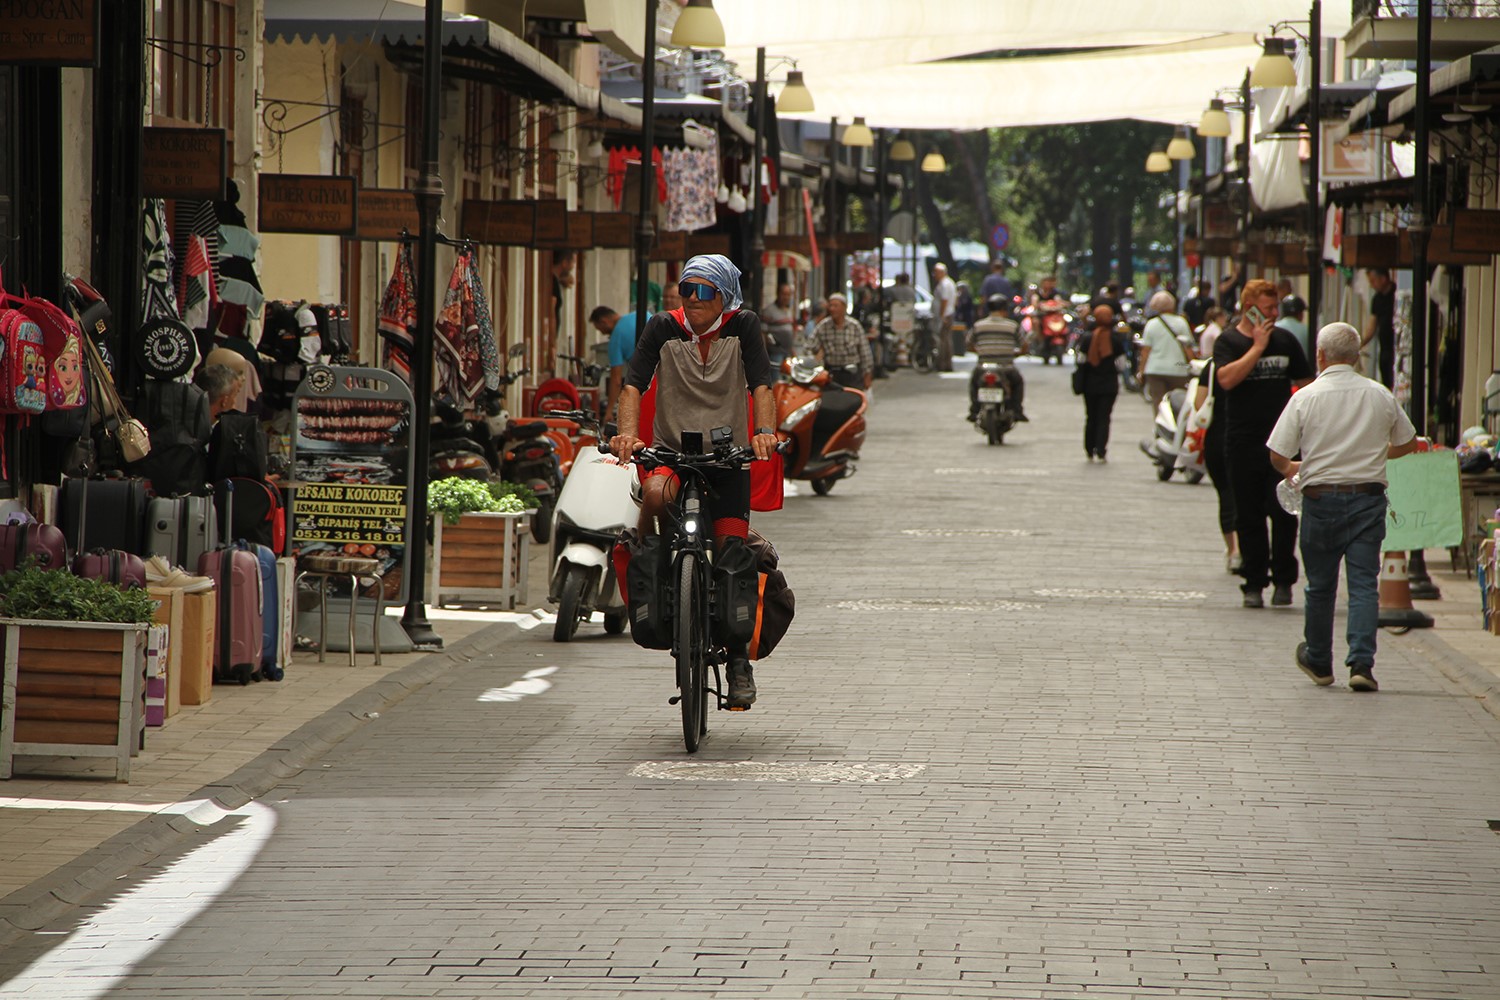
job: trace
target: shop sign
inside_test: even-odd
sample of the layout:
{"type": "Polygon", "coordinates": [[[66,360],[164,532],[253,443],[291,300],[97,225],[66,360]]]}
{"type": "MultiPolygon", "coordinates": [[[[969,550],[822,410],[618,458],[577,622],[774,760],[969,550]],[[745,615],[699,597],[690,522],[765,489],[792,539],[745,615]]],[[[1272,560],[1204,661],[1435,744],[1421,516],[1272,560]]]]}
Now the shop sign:
{"type": "Polygon", "coordinates": [[[356,238],[363,241],[388,242],[398,240],[403,230],[413,235],[420,233],[420,216],[415,191],[403,189],[360,188],[358,192],[356,238]]]}
{"type": "Polygon", "coordinates": [[[1460,252],[1500,254],[1500,210],[1465,209],[1454,209],[1451,249],[1460,252]]]}
{"type": "Polygon", "coordinates": [[[631,248],[634,244],[634,217],[631,213],[621,212],[596,212],[590,214],[592,218],[592,237],[594,246],[600,248],[631,248]]]}
{"type": "Polygon", "coordinates": [[[356,234],[357,180],[351,176],[301,175],[289,174],[261,174],[259,180],[258,229],[263,232],[333,235],[351,237],[356,234]]]}
{"type": "Polygon", "coordinates": [[[566,238],[568,233],[567,224],[568,211],[566,201],[557,199],[535,201],[535,221],[533,237],[533,244],[538,247],[552,246],[566,238]]]}
{"type": "Polygon", "coordinates": [[[386,575],[400,566],[405,591],[407,545],[414,523],[409,503],[411,482],[410,451],[412,397],[404,381],[386,370],[323,365],[311,367],[294,398],[296,425],[292,458],[293,474],[290,537],[291,547],[303,555],[316,553],[380,559],[386,575]]]}
{"type": "Polygon", "coordinates": [[[33,65],[97,67],[98,10],[95,0],[0,0],[0,65],[28,64],[33,65]]]}
{"type": "Polygon", "coordinates": [[[659,261],[674,261],[685,260],[689,255],[687,251],[688,241],[688,234],[684,231],[663,232],[657,231],[655,243],[648,255],[648,260],[659,261]]]}
{"type": "Polygon", "coordinates": [[[537,202],[528,200],[489,201],[466,199],[461,206],[460,232],[462,237],[482,244],[509,246],[531,246],[534,241],[537,202]]]}
{"type": "Polygon", "coordinates": [[[1204,210],[1204,221],[1205,238],[1234,238],[1239,230],[1239,219],[1229,205],[1221,202],[1205,203],[1204,210]]]}
{"type": "Polygon", "coordinates": [[[226,153],[226,135],[224,129],[164,127],[147,127],[143,129],[142,193],[145,197],[203,199],[219,201],[226,197],[227,162],[226,153]]]}
{"type": "Polygon", "coordinates": [[[1341,251],[1342,255],[1341,262],[1344,266],[1360,268],[1372,267],[1395,268],[1410,267],[1412,263],[1411,243],[1404,231],[1392,233],[1345,234],[1341,251]]]}
{"type": "Polygon", "coordinates": [[[1483,252],[1464,252],[1453,249],[1453,226],[1449,224],[1438,224],[1430,230],[1427,251],[1428,263],[1438,265],[1467,266],[1488,266],[1491,262],[1491,255],[1483,252]]]}
{"type": "Polygon", "coordinates": [[[690,257],[705,254],[716,254],[729,256],[731,248],[731,242],[729,234],[688,234],[685,257],[690,257]]]}
{"type": "Polygon", "coordinates": [[[593,214],[586,212],[568,212],[565,217],[565,236],[558,240],[544,240],[538,237],[538,246],[548,249],[581,251],[593,248],[593,214]]]}

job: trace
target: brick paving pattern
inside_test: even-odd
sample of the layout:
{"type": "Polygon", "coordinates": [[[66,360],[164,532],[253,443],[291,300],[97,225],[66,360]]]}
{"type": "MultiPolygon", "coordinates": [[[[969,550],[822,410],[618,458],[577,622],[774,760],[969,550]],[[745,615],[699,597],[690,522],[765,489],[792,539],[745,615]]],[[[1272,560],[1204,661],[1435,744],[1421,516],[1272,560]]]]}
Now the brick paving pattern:
{"type": "MultiPolygon", "coordinates": [[[[489,653],[447,670],[264,797],[280,824],[250,870],[219,900],[135,967],[108,997],[386,997],[1127,998],[1500,997],[1500,855],[1497,720],[1432,666],[1416,639],[1382,636],[1378,696],[1315,688],[1291,663],[1302,606],[1246,612],[1220,558],[1210,487],[1158,482],[1133,445],[1150,427],[1144,404],[1123,398],[1116,409],[1110,465],[1086,465],[1081,445],[1082,404],[1067,391],[1067,370],[1028,367],[1030,423],[992,449],[963,422],[965,381],[907,374],[880,384],[862,471],[825,498],[800,496],[756,523],[779,544],[799,613],[786,644],[757,670],[762,699],[750,714],[715,713],[702,752],[683,754],[667,659],[586,624],[574,644],[552,644],[549,629],[499,631],[489,653]],[[507,702],[480,698],[546,665],[551,688],[507,702]],[[754,762],[750,781],[742,768],[673,769],[754,762]]],[[[40,937],[0,956],[0,981],[59,937],[40,937]]],[[[212,841],[227,825],[191,837],[178,851],[212,841]]],[[[64,982],[24,995],[68,997],[64,982]]]]}

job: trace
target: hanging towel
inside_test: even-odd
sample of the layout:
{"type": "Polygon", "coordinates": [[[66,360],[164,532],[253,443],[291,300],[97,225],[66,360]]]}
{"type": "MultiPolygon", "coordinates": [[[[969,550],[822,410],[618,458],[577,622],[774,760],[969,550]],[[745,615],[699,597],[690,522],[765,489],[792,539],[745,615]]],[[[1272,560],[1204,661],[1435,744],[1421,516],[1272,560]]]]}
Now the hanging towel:
{"type": "Polygon", "coordinates": [[[142,319],[147,322],[158,319],[176,319],[180,316],[172,284],[172,255],[164,201],[156,198],[147,201],[143,218],[143,265],[144,269],[142,319]]]}
{"type": "Polygon", "coordinates": [[[415,280],[410,245],[402,244],[398,252],[392,276],[382,297],[379,314],[378,331],[384,342],[384,368],[397,374],[410,385],[411,377],[412,331],[416,323],[415,280]]]}
{"type": "Polygon", "coordinates": [[[693,231],[710,227],[717,221],[716,192],[719,180],[717,147],[709,150],[681,149],[668,150],[665,154],[663,172],[667,184],[666,215],[663,229],[667,231],[693,231]]]}

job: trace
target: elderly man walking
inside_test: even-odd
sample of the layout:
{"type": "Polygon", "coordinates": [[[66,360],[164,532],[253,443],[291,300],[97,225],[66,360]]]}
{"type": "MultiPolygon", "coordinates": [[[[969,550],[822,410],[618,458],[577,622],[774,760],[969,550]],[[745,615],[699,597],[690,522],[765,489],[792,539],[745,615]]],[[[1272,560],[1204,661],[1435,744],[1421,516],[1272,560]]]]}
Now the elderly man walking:
{"type": "Polygon", "coordinates": [[[1389,390],[1356,371],[1361,345],[1360,331],[1345,323],[1333,323],[1320,329],[1316,342],[1317,380],[1291,397],[1267,441],[1272,464],[1287,480],[1297,475],[1302,494],[1301,549],[1306,576],[1304,640],[1295,650],[1296,665],[1321,687],[1333,683],[1332,647],[1339,564],[1343,561],[1348,584],[1347,657],[1351,691],[1378,691],[1373,671],[1379,615],[1378,581],[1387,510],[1385,462],[1417,449],[1414,427],[1389,390]],[[1292,460],[1301,451],[1301,462],[1292,460]]]}

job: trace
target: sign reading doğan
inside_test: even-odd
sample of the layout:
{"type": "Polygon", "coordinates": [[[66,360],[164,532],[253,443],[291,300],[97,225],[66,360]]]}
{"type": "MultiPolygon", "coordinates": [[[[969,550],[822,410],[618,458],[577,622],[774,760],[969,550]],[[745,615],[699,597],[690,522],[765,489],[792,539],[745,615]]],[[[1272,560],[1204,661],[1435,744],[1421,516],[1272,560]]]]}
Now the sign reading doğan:
{"type": "Polygon", "coordinates": [[[92,67],[97,65],[98,11],[95,0],[0,0],[0,65],[15,64],[92,67]]]}

